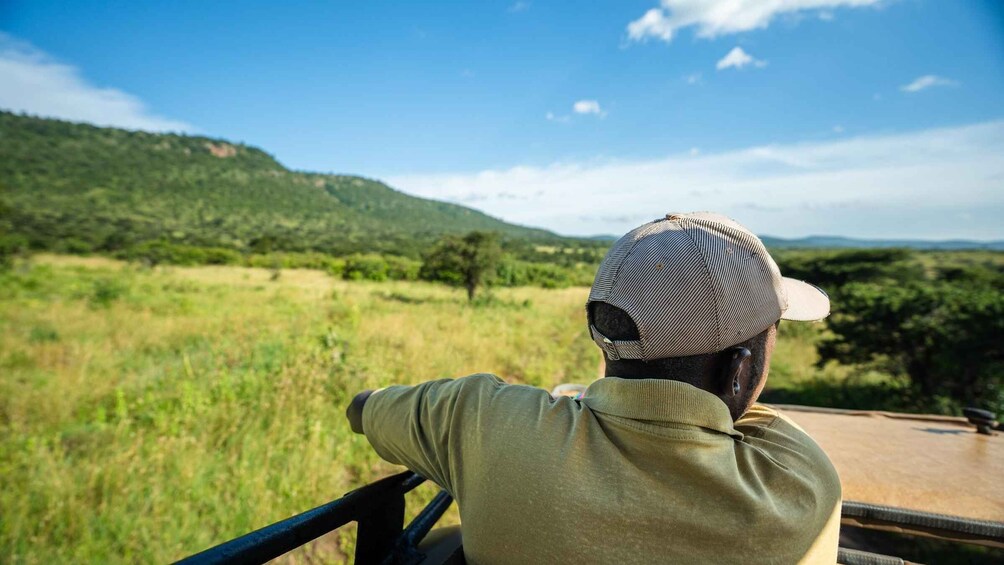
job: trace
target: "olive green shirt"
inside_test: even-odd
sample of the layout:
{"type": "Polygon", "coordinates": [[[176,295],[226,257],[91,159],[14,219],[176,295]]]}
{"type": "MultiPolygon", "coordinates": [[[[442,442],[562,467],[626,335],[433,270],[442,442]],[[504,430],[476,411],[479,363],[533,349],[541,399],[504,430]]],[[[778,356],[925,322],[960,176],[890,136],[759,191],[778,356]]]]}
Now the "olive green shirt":
{"type": "Polygon", "coordinates": [[[685,383],[670,380],[604,378],[593,383],[581,399],[554,398],[541,389],[507,384],[493,375],[484,374],[411,386],[392,386],[370,396],[363,410],[363,431],[382,458],[405,466],[444,487],[459,503],[466,559],[471,563],[835,563],[841,498],[838,476],[824,452],[798,426],[768,407],[757,405],[734,424],[726,405],[714,395],[685,383]]]}

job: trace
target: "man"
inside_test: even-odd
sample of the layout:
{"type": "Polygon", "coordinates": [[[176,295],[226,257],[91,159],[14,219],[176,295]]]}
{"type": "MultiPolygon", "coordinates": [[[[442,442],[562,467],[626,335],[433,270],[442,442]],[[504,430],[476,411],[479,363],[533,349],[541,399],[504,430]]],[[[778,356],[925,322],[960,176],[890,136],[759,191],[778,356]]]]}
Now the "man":
{"type": "Polygon", "coordinates": [[[346,412],[355,431],[364,433],[379,454],[438,483],[458,500],[466,557],[470,563],[797,563],[835,563],[840,505],[839,479],[825,454],[798,426],[769,408],[754,404],[765,384],[779,320],[818,320],[829,314],[829,298],[815,286],[783,277],[759,239],[739,224],[718,214],[671,214],[632,230],[614,245],[599,268],[586,306],[590,335],[607,356],[606,377],[593,383],[581,398],[555,397],[532,387],[508,385],[488,374],[361,393],[346,412]]]}

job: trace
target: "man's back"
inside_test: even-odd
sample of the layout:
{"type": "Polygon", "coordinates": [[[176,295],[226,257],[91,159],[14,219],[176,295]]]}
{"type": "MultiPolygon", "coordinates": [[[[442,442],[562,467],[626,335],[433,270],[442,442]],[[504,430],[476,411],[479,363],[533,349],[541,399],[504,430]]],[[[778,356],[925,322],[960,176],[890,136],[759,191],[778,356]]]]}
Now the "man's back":
{"type": "Polygon", "coordinates": [[[602,379],[593,384],[581,400],[553,399],[541,389],[506,385],[491,375],[477,375],[454,381],[439,381],[414,387],[392,387],[371,397],[364,410],[364,430],[377,451],[389,461],[404,464],[442,485],[459,503],[466,555],[470,562],[765,562],[835,562],[840,503],[839,480],[824,453],[801,430],[766,407],[756,406],[734,426],[727,408],[716,396],[684,383],[661,379],[602,379]]]}

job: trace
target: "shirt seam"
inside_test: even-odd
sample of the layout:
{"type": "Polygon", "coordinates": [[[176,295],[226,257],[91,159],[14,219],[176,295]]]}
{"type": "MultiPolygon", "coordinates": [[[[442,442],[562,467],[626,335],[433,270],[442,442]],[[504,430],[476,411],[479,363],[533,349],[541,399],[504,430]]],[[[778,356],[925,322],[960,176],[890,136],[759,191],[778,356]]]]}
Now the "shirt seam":
{"type": "MultiPolygon", "coordinates": [[[[687,429],[667,426],[667,429],[680,432],[696,439],[702,439],[710,437],[711,439],[720,440],[728,439],[734,441],[736,438],[727,432],[694,424],[689,424],[674,422],[667,422],[667,423],[681,426],[685,426],[698,429],[687,429]]],[[[636,430],[662,436],[658,432],[652,429],[653,425],[642,423],[634,419],[594,410],[590,407],[591,410],[606,417],[617,421],[636,430]]]]}
{"type": "Polygon", "coordinates": [[[756,437],[763,439],[763,435],[765,432],[774,428],[780,419],[778,416],[771,416],[770,422],[765,425],[750,425],[754,428],[756,430],[745,435],[756,437]]]}

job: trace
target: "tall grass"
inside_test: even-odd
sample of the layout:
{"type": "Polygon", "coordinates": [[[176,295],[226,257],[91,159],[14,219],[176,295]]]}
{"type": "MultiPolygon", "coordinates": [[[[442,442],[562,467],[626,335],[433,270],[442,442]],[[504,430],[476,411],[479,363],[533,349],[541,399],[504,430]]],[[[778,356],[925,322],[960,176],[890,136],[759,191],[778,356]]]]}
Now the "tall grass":
{"type": "MultiPolygon", "coordinates": [[[[316,271],[284,270],[278,278],[267,269],[216,267],[142,269],[114,261],[49,256],[0,276],[0,561],[15,563],[170,561],[325,502],[396,469],[378,459],[363,438],[351,434],[343,416],[346,401],[359,389],[488,371],[514,382],[549,388],[560,382],[590,382],[599,375],[602,360],[585,332],[584,303],[588,289],[503,289],[471,306],[461,292],[419,282],[347,282],[316,271]]],[[[843,368],[815,369],[813,343],[819,327],[783,328],[770,381],[774,387],[816,378],[841,378],[843,368]]],[[[286,557],[286,561],[341,562],[353,551],[354,534],[347,529],[286,557]]],[[[432,497],[431,485],[418,492],[416,505],[432,497]]]]}

